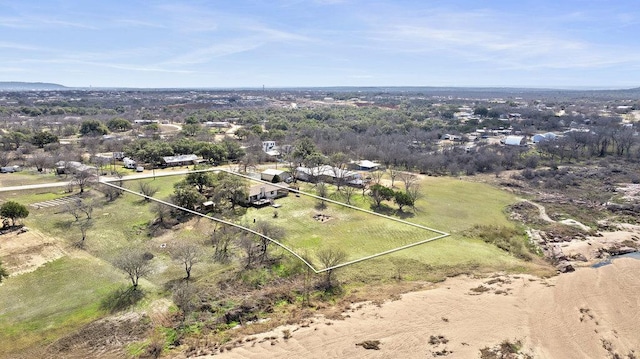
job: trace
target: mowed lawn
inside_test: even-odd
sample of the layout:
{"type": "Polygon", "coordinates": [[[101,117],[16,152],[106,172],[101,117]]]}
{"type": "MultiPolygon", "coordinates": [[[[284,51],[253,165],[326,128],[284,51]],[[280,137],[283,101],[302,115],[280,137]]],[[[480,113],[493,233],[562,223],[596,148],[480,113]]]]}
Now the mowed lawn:
{"type": "Polygon", "coordinates": [[[403,246],[439,236],[439,233],[396,221],[369,213],[331,203],[326,203],[326,209],[318,209],[319,200],[305,195],[298,196],[290,195],[276,201],[283,206],[277,209],[270,207],[249,210],[246,215],[246,221],[250,224],[255,220],[267,221],[277,226],[285,229],[285,236],[281,242],[295,251],[299,254],[308,254],[311,258],[315,258],[314,265],[318,270],[324,268],[315,257],[316,251],[327,248],[342,249],[347,255],[346,261],[351,261],[403,246]],[[278,217],[273,217],[276,212],[278,217]]]}
{"type": "MultiPolygon", "coordinates": [[[[451,234],[451,236],[404,250],[390,255],[437,266],[453,266],[470,262],[497,267],[522,263],[504,252],[481,241],[462,237],[464,232],[476,225],[494,225],[511,227],[515,226],[505,215],[504,208],[517,200],[513,195],[484,184],[464,181],[447,177],[424,177],[420,182],[421,196],[416,205],[416,210],[405,208],[403,213],[397,213],[394,202],[385,203],[387,207],[383,212],[391,217],[398,218],[451,234]]],[[[275,200],[283,206],[277,209],[270,207],[249,210],[243,222],[251,224],[254,219],[268,221],[284,228],[287,234],[282,242],[297,252],[304,253],[313,258],[316,251],[323,248],[339,248],[347,253],[347,261],[364,257],[438,236],[441,234],[343,206],[327,203],[326,209],[320,209],[318,199],[303,195],[299,197],[290,195],[286,198],[275,200]],[[328,216],[321,220],[314,218],[318,214],[328,216]]],[[[371,210],[371,201],[359,191],[352,196],[351,203],[363,209],[371,210]]],[[[313,193],[313,186],[303,186],[303,190],[313,193]]],[[[315,266],[321,268],[316,259],[315,266]]],[[[337,199],[341,196],[331,195],[337,199]]]]}

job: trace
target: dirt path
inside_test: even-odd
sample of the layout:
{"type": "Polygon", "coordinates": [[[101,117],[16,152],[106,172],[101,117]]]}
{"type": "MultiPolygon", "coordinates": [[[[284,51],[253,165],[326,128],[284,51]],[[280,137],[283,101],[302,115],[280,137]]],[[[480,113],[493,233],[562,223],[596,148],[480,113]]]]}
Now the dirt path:
{"type": "Polygon", "coordinates": [[[549,217],[544,206],[526,199],[519,199],[523,202],[529,203],[530,204],[538,208],[539,212],[540,219],[541,219],[546,222],[553,223],[557,222],[555,221],[549,217]]]}

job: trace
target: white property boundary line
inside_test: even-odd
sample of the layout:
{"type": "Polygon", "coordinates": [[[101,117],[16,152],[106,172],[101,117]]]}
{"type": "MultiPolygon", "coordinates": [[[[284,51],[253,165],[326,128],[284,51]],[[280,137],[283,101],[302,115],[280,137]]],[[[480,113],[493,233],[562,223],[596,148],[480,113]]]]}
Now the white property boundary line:
{"type": "MultiPolygon", "coordinates": [[[[115,185],[106,180],[100,180],[99,183],[104,184],[147,199],[202,217],[240,229],[266,239],[287,251],[300,260],[317,274],[357,263],[399,251],[433,241],[449,236],[451,234],[428,227],[364,209],[333,200],[297,190],[290,189],[290,188],[261,180],[234,172],[223,169],[190,170],[189,173],[206,172],[223,172],[250,180],[255,182],[267,184],[296,193],[311,197],[345,207],[377,216],[421,229],[430,231],[440,234],[438,236],[395,248],[385,251],[333,266],[318,270],[311,264],[301,256],[291,249],[278,241],[253,230],[235,223],[223,220],[164,201],[115,185]]],[[[112,181],[122,181],[117,178],[112,181]]],[[[185,175],[183,174],[174,174],[177,175],[185,175]]]]}

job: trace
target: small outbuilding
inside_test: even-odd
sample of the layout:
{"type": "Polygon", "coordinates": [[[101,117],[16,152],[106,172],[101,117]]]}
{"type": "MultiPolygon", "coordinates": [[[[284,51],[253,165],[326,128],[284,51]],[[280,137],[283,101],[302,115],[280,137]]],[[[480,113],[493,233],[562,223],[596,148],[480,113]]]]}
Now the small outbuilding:
{"type": "Polygon", "coordinates": [[[273,169],[265,169],[261,174],[261,180],[274,183],[281,182],[290,182],[292,179],[292,175],[288,172],[283,170],[273,169]]]}

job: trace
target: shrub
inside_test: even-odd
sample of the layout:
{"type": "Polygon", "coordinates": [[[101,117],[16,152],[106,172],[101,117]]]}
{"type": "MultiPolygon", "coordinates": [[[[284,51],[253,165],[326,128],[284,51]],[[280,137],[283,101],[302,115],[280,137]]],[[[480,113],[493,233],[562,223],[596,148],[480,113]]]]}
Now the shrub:
{"type": "Polygon", "coordinates": [[[503,250],[508,252],[518,258],[528,261],[533,258],[531,253],[527,247],[526,244],[523,233],[519,230],[502,226],[488,225],[477,225],[467,231],[464,235],[469,238],[477,238],[482,240],[487,243],[492,244],[503,250]]]}

